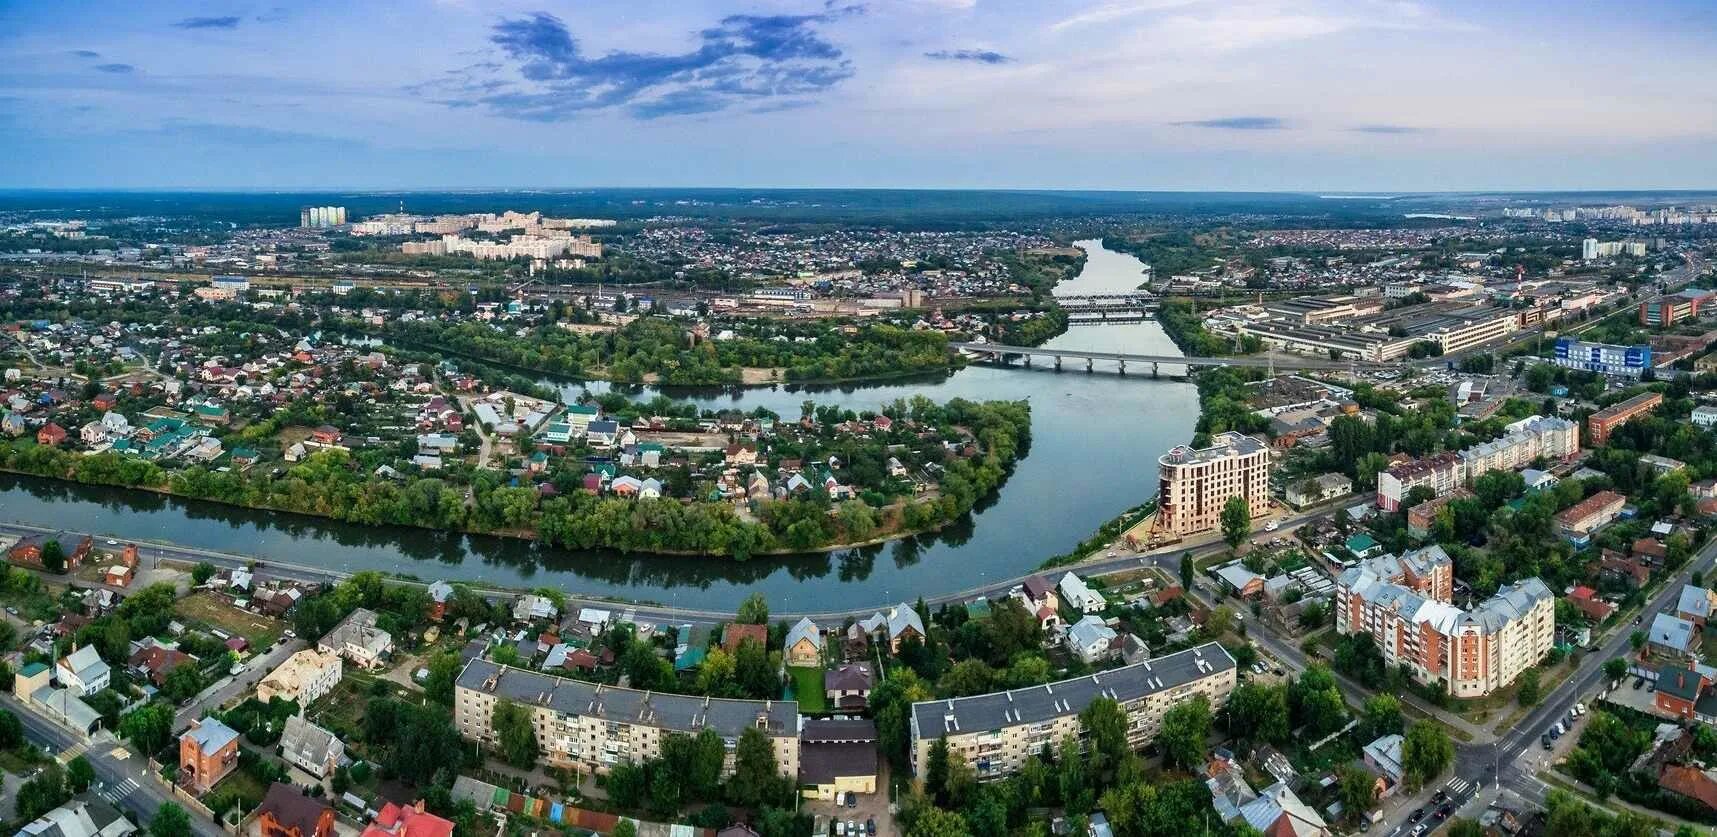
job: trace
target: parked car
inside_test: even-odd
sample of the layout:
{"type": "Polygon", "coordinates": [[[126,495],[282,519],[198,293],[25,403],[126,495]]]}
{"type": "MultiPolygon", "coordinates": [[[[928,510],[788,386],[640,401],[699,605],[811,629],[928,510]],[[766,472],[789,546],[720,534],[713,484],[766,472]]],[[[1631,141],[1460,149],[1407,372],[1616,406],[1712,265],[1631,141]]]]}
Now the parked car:
{"type": "Polygon", "coordinates": [[[876,822],[873,816],[867,819],[865,827],[866,831],[866,834],[872,837],[876,834],[876,822]]]}
{"type": "Polygon", "coordinates": [[[1632,687],[1633,690],[1638,690],[1642,688],[1644,684],[1643,678],[1636,677],[1633,682],[1632,687]]]}
{"type": "Polygon", "coordinates": [[[1423,807],[1416,809],[1409,815],[1409,821],[1417,823],[1425,816],[1425,810],[1423,807]]]}
{"type": "Polygon", "coordinates": [[[1544,733],[1541,737],[1541,742],[1543,749],[1548,750],[1553,749],[1553,739],[1549,733],[1544,733]]]}
{"type": "Polygon", "coordinates": [[[846,795],[846,808],[856,808],[857,799],[856,792],[852,792],[848,791],[846,795]]]}

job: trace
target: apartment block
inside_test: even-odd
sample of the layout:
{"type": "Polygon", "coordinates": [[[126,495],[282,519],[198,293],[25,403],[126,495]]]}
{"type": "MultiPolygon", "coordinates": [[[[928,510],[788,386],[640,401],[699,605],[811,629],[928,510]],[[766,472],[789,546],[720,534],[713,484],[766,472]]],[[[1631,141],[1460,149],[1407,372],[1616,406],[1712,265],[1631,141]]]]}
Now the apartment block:
{"type": "Polygon", "coordinates": [[[303,707],[331,692],[343,678],[343,661],[339,654],[312,649],[304,649],[290,656],[258,683],[256,691],[257,699],[265,703],[275,697],[296,702],[303,707]]]}
{"type": "Polygon", "coordinates": [[[1393,465],[1377,475],[1377,505],[1386,511],[1397,511],[1411,489],[1420,486],[1430,487],[1435,498],[1447,496],[1471,480],[1489,471],[1521,469],[1540,457],[1555,460],[1568,460],[1580,451],[1579,425],[1565,419],[1533,416],[1508,424],[1502,437],[1453,453],[1444,453],[1393,465]]]}
{"type": "Polygon", "coordinates": [[[1066,736],[1080,737],[1079,714],[1098,697],[1116,700],[1126,717],[1128,741],[1137,750],[1153,740],[1168,709],[1203,694],[1215,709],[1225,703],[1236,682],[1236,662],[1220,644],[1212,643],[1108,671],[1038,686],[952,699],[913,703],[911,726],[911,755],[914,773],[921,776],[935,740],[946,739],[951,757],[970,765],[980,780],[1000,778],[1016,772],[1030,756],[1040,753],[1046,745],[1056,747],[1066,736]]]}
{"type": "Polygon", "coordinates": [[[1159,458],[1161,476],[1155,530],[1181,536],[1215,530],[1219,527],[1222,508],[1231,497],[1242,497],[1247,501],[1252,517],[1267,513],[1270,494],[1269,477],[1272,461],[1269,447],[1257,439],[1234,431],[1215,435],[1209,448],[1199,449],[1180,446],[1159,458]]]}
{"type": "Polygon", "coordinates": [[[1438,687],[1457,698],[1481,697],[1509,684],[1522,672],[1536,664],[1550,651],[1554,637],[1554,596],[1544,583],[1535,577],[1502,587],[1495,595],[1467,611],[1452,605],[1452,561],[1440,547],[1433,546],[1401,556],[1379,556],[1347,570],[1338,578],[1335,601],[1336,628],[1340,634],[1368,633],[1376,642],[1387,666],[1405,665],[1420,682],[1438,687]]]}
{"type": "Polygon", "coordinates": [[[728,700],[634,690],[572,680],[474,658],[456,680],[455,722],[463,738],[492,745],[497,741],[492,722],[495,706],[504,699],[532,710],[537,742],[547,764],[592,773],[604,773],[620,762],[640,762],[660,755],[662,740],[671,733],[695,735],[708,728],[722,736],[729,754],[723,772],[733,770],[733,754],[740,736],[748,727],[763,732],[773,742],[777,763],[783,775],[796,779],[799,772],[799,711],[797,701],[728,700]]]}
{"type": "Polygon", "coordinates": [[[1610,434],[1636,417],[1651,413],[1663,402],[1661,393],[1647,392],[1633,397],[1591,414],[1587,420],[1587,438],[1592,445],[1601,445],[1606,444],[1610,434]]]}

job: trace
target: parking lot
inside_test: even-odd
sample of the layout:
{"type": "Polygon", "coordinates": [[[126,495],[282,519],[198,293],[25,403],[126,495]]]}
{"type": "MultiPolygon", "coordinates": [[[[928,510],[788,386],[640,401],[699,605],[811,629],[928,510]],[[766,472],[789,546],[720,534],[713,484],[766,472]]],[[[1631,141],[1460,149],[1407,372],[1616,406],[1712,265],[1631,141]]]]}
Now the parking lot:
{"type": "Polygon", "coordinates": [[[857,834],[866,834],[866,823],[874,820],[877,837],[897,837],[898,833],[892,815],[889,810],[889,765],[885,759],[879,763],[877,782],[878,794],[857,794],[854,807],[847,807],[844,800],[838,804],[832,801],[808,799],[803,802],[803,809],[814,817],[817,830],[812,831],[814,835],[833,835],[837,833],[836,822],[857,824],[857,834]]]}

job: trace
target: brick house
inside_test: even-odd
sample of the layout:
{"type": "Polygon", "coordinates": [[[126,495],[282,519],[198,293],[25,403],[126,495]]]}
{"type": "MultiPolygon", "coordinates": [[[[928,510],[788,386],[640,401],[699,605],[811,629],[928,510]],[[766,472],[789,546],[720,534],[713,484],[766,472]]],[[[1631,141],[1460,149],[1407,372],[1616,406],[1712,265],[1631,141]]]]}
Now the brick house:
{"type": "Polygon", "coordinates": [[[47,543],[58,542],[65,556],[65,570],[70,571],[79,568],[93,547],[92,537],[61,531],[55,533],[33,535],[22,538],[8,551],[7,558],[13,563],[38,569],[44,569],[42,555],[47,543]]]}
{"type": "Polygon", "coordinates": [[[180,765],[177,783],[193,794],[200,795],[207,793],[238,766],[239,733],[213,717],[206,717],[193,723],[180,737],[180,765]]]}
{"type": "Polygon", "coordinates": [[[68,434],[64,429],[55,423],[49,422],[39,429],[37,435],[37,444],[47,446],[58,446],[66,441],[68,434]]]}
{"type": "Polygon", "coordinates": [[[290,784],[275,782],[256,811],[256,821],[261,837],[332,837],[335,814],[333,808],[300,792],[290,784]]]}

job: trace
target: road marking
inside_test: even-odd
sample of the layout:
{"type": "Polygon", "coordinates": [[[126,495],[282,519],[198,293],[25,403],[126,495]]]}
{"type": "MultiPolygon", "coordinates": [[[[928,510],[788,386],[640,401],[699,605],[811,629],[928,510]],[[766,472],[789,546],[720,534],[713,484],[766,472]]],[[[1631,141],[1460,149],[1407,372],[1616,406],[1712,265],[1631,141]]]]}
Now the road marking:
{"type": "Polygon", "coordinates": [[[62,764],[66,764],[80,755],[87,749],[87,743],[81,741],[59,753],[56,757],[62,764]]]}
{"type": "Polygon", "coordinates": [[[140,784],[134,779],[129,777],[117,784],[106,788],[99,792],[99,795],[115,806],[120,805],[121,801],[140,788],[140,784]]]}
{"type": "Polygon", "coordinates": [[[1452,791],[1452,795],[1457,795],[1463,793],[1470,787],[1470,783],[1466,780],[1458,777],[1448,782],[1447,787],[1452,791]]]}

